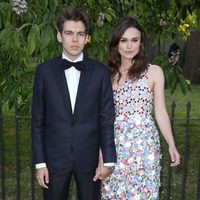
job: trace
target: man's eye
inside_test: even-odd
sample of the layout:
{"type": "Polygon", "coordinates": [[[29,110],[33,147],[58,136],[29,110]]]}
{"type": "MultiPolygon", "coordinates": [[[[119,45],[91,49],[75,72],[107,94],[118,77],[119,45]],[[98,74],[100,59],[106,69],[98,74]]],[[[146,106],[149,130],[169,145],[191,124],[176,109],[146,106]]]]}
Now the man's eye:
{"type": "Polygon", "coordinates": [[[72,35],[72,32],[65,32],[65,35],[72,35]]]}
{"type": "Polygon", "coordinates": [[[79,33],[79,36],[85,37],[83,36],[87,35],[83,32],[80,32],[82,33],[79,33]]]}

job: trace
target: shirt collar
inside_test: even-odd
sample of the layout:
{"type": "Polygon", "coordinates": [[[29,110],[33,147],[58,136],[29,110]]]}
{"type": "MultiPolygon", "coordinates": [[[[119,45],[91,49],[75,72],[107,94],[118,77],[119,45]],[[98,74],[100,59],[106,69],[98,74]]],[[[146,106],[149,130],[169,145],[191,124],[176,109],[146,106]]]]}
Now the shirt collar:
{"type": "Polygon", "coordinates": [[[78,62],[83,60],[83,53],[81,53],[77,59],[73,60],[69,59],[64,53],[63,51],[62,55],[62,59],[65,59],[72,62],[78,62]]]}

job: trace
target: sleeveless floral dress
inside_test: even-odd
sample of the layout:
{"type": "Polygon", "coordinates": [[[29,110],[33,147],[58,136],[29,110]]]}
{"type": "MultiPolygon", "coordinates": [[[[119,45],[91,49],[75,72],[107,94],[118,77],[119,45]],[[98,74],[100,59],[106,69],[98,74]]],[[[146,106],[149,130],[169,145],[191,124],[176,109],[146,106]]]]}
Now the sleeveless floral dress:
{"type": "Polygon", "coordinates": [[[139,80],[135,82],[131,80],[127,80],[118,89],[114,90],[114,98],[116,115],[115,124],[115,140],[117,155],[117,161],[114,172],[106,179],[102,181],[102,200],[159,200],[160,174],[160,158],[161,160],[159,134],[154,123],[151,113],[153,106],[153,91],[150,90],[149,86],[148,77],[144,74],[142,74],[139,80]]]}

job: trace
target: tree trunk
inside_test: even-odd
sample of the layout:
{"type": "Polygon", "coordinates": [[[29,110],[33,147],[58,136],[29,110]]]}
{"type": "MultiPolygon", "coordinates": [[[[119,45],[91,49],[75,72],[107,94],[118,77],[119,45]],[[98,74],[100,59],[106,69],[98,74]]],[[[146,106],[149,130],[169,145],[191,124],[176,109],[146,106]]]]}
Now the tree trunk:
{"type": "Polygon", "coordinates": [[[193,83],[200,83],[200,32],[198,31],[193,31],[195,32],[191,32],[191,34],[187,40],[187,41],[184,48],[183,47],[182,57],[180,65],[182,66],[184,73],[185,77],[191,81],[193,83]]]}

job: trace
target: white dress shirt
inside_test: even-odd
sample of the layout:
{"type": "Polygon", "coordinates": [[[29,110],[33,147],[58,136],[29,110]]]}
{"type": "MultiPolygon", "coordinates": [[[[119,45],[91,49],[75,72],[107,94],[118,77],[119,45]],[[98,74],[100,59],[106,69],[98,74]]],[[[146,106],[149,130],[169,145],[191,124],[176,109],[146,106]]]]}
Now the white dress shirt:
{"type": "MultiPolygon", "coordinates": [[[[70,68],[65,70],[65,75],[68,87],[70,98],[72,110],[72,113],[74,113],[74,110],[76,99],[78,88],[79,83],[80,75],[81,72],[74,67],[73,66],[70,68]]],[[[64,59],[66,59],[72,62],[78,62],[83,60],[83,53],[81,53],[79,57],[75,60],[73,60],[73,61],[68,58],[64,55],[64,52],[62,55],[63,60],[64,59]]]]}

